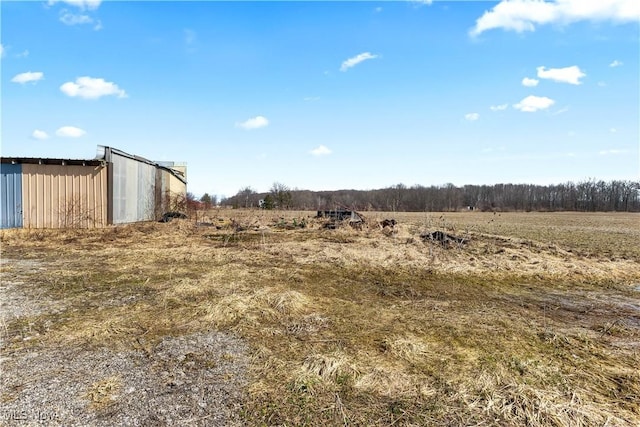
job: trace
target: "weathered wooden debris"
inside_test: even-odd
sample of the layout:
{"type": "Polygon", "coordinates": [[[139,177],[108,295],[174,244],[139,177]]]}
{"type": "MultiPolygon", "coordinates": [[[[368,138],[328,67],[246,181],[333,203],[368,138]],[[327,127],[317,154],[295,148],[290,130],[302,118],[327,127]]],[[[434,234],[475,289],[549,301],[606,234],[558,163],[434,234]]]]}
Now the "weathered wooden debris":
{"type": "Polygon", "coordinates": [[[385,219],[379,223],[382,228],[387,227],[389,227],[394,228],[397,223],[398,222],[394,219],[385,219]]]}
{"type": "Polygon", "coordinates": [[[334,210],[317,210],[317,218],[327,218],[337,220],[339,221],[348,220],[351,222],[362,222],[363,220],[362,216],[355,211],[351,210],[339,209],[334,210]]]}
{"type": "Polygon", "coordinates": [[[423,241],[435,241],[440,243],[444,246],[453,243],[462,244],[466,244],[469,240],[462,238],[440,231],[429,232],[420,234],[420,236],[423,241]]]}
{"type": "Polygon", "coordinates": [[[169,222],[173,220],[175,218],[183,219],[187,219],[189,217],[185,214],[180,212],[174,212],[176,211],[172,212],[168,212],[164,213],[162,217],[159,221],[160,222],[169,222]]]}
{"type": "Polygon", "coordinates": [[[321,226],[323,228],[332,230],[337,228],[341,224],[348,225],[357,230],[362,230],[365,225],[365,219],[363,215],[353,210],[341,209],[337,209],[333,210],[318,210],[316,218],[326,218],[329,220],[321,226]]]}

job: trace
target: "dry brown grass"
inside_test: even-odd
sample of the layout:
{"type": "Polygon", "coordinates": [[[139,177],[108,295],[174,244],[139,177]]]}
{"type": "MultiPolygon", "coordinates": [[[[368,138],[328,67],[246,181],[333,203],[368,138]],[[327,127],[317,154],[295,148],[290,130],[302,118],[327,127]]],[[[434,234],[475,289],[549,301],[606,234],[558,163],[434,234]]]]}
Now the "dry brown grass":
{"type": "MultiPolygon", "coordinates": [[[[40,284],[37,297],[61,306],[60,313],[24,317],[5,325],[10,352],[19,352],[30,346],[69,345],[147,349],[162,337],[216,329],[244,337],[252,349],[251,382],[243,416],[248,424],[266,425],[435,425],[628,426],[640,424],[640,233],[637,214],[449,213],[445,214],[365,213],[368,223],[361,231],[345,225],[328,231],[308,212],[233,211],[213,211],[198,219],[214,225],[205,227],[186,220],[163,224],[139,224],[95,230],[10,230],[1,232],[2,258],[43,259],[47,269],[21,275],[40,284]],[[420,239],[421,232],[440,230],[470,239],[468,244],[447,246],[420,239]],[[382,230],[376,222],[387,217],[400,221],[394,230],[382,230]]],[[[91,399],[100,404],[104,387],[96,382],[91,399]]]]}
{"type": "Polygon", "coordinates": [[[116,376],[113,376],[97,381],[91,384],[85,396],[93,408],[97,410],[102,410],[114,404],[122,387],[120,378],[116,376]]]}

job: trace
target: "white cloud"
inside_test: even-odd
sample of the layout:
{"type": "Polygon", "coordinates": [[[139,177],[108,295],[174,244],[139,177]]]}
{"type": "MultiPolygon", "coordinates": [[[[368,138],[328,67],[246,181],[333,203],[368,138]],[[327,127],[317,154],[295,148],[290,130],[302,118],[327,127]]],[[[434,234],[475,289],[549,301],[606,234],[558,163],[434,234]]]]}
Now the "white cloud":
{"type": "Polygon", "coordinates": [[[86,99],[96,99],[105,96],[114,95],[119,98],[123,98],[127,97],[127,93],[112,82],[108,82],[101,78],[94,78],[86,76],[77,78],[75,82],[67,82],[60,86],[60,90],[67,95],[71,97],[80,97],[86,99]]]}
{"type": "Polygon", "coordinates": [[[536,26],[548,24],[568,24],[581,21],[608,21],[616,23],[636,22],[640,16],[640,3],[636,0],[535,0],[503,0],[476,20],[476,25],[468,32],[472,36],[476,36],[485,31],[500,28],[520,33],[526,31],[535,31],[536,26]]]}
{"type": "Polygon", "coordinates": [[[374,10],[374,12],[378,13],[382,12],[383,8],[381,7],[376,7],[374,10]]]}
{"type": "Polygon", "coordinates": [[[13,82],[22,84],[30,82],[36,82],[42,79],[43,79],[44,75],[42,72],[29,72],[31,71],[27,72],[21,73],[13,77],[11,81],[13,82]]]}
{"type": "Polygon", "coordinates": [[[269,121],[266,117],[262,116],[257,116],[247,120],[243,122],[236,123],[236,126],[247,130],[251,130],[260,128],[268,126],[269,121]]]}
{"type": "Polygon", "coordinates": [[[60,15],[59,20],[66,25],[71,26],[75,25],[92,24],[96,23],[93,28],[96,31],[102,30],[103,26],[101,20],[95,20],[91,16],[84,14],[79,14],[71,13],[65,10],[63,10],[60,15]]]}
{"type": "Polygon", "coordinates": [[[25,58],[29,56],[29,52],[28,50],[24,50],[24,51],[16,55],[17,58],[25,58]]]}
{"type": "Polygon", "coordinates": [[[609,131],[611,133],[616,133],[617,131],[617,129],[615,128],[610,128],[609,131]]]}
{"type": "Polygon", "coordinates": [[[566,106],[557,111],[552,114],[555,115],[559,115],[564,113],[570,110],[568,106],[566,106]]]}
{"type": "Polygon", "coordinates": [[[607,83],[602,81],[600,81],[596,84],[600,87],[606,87],[607,85],[607,83]]]}
{"type": "Polygon", "coordinates": [[[369,52],[364,52],[346,60],[341,64],[340,71],[344,72],[358,64],[366,60],[378,58],[378,55],[374,55],[369,52]]]}
{"type": "Polygon", "coordinates": [[[502,111],[507,109],[508,108],[508,104],[504,103],[506,104],[502,104],[494,106],[490,106],[490,110],[493,111],[502,111]]]}
{"type": "Polygon", "coordinates": [[[1,42],[0,44],[0,58],[3,57],[4,57],[5,53],[5,48],[3,44],[1,42]]]}
{"type": "Polygon", "coordinates": [[[469,113],[464,116],[467,121],[475,121],[479,119],[480,115],[477,113],[469,113]]]}
{"type": "Polygon", "coordinates": [[[39,140],[44,140],[49,138],[49,135],[44,131],[36,129],[32,133],[32,138],[39,140]]]}
{"type": "Polygon", "coordinates": [[[539,81],[539,80],[531,78],[525,77],[522,81],[522,85],[528,87],[534,87],[538,85],[539,81]]]}
{"type": "Polygon", "coordinates": [[[547,109],[555,103],[555,101],[547,97],[540,97],[531,95],[521,100],[520,103],[512,105],[514,108],[524,112],[535,112],[539,110],[547,109]]]}
{"type": "Polygon", "coordinates": [[[63,126],[56,131],[56,135],[62,137],[66,137],[77,138],[82,136],[86,134],[86,133],[87,132],[82,129],[76,127],[70,126],[63,126]]]}
{"type": "Polygon", "coordinates": [[[51,5],[61,2],[73,6],[80,8],[82,10],[94,10],[98,8],[103,0],[49,0],[48,4],[51,5]]]}
{"type": "Polygon", "coordinates": [[[91,14],[95,12],[99,7],[102,1],[103,0],[49,0],[48,5],[50,6],[58,3],[62,3],[73,7],[77,9],[62,8],[59,13],[59,20],[67,26],[95,24],[93,29],[97,31],[103,28],[100,19],[96,20],[91,14]]]}
{"type": "Polygon", "coordinates": [[[583,72],[582,72],[578,66],[573,66],[562,68],[553,68],[547,69],[543,66],[539,66],[541,67],[537,67],[537,76],[542,79],[549,79],[554,81],[559,82],[567,83],[575,85],[580,85],[582,82],[579,80],[587,75],[583,72]]]}
{"type": "Polygon", "coordinates": [[[609,64],[609,67],[618,67],[623,65],[623,62],[616,60],[615,60],[609,64]]]}
{"type": "Polygon", "coordinates": [[[72,26],[73,25],[90,24],[94,22],[90,16],[86,15],[70,13],[65,11],[60,16],[60,21],[66,25],[72,26]]]}
{"type": "Polygon", "coordinates": [[[310,151],[311,154],[315,156],[319,156],[328,155],[332,153],[330,149],[323,145],[321,145],[316,148],[310,151]]]}
{"type": "Polygon", "coordinates": [[[603,150],[599,152],[599,155],[613,155],[624,154],[628,152],[628,150],[616,149],[610,149],[608,150],[603,150]]]}

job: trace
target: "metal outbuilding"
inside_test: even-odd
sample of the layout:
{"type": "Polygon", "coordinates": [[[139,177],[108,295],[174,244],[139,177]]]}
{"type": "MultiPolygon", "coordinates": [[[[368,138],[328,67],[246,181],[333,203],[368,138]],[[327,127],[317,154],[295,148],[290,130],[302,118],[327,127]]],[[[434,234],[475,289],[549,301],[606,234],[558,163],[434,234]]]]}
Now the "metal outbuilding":
{"type": "Polygon", "coordinates": [[[18,164],[1,162],[0,165],[0,228],[22,227],[22,165],[18,164]]]}
{"type": "Polygon", "coordinates": [[[0,162],[0,228],[90,228],[101,227],[111,224],[119,224],[157,219],[177,201],[186,200],[186,165],[175,169],[110,147],[98,146],[97,158],[89,160],[55,159],[45,158],[2,158],[0,162]]]}

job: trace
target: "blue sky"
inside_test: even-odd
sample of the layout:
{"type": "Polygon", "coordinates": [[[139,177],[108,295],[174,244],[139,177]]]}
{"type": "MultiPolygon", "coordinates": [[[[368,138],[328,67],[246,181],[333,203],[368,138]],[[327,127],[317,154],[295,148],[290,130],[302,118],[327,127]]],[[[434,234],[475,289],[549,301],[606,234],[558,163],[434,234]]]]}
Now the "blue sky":
{"type": "Polygon", "coordinates": [[[96,145],[107,145],[154,160],[187,162],[189,192],[231,196],[245,186],[266,192],[274,182],[309,190],[374,189],[402,183],[412,185],[523,183],[547,184],[590,179],[640,179],[640,3],[636,0],[454,1],[334,2],[146,2],[77,0],[34,2],[1,1],[1,155],[6,156],[72,158],[94,158],[96,145]]]}

